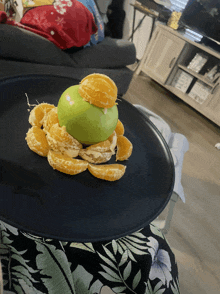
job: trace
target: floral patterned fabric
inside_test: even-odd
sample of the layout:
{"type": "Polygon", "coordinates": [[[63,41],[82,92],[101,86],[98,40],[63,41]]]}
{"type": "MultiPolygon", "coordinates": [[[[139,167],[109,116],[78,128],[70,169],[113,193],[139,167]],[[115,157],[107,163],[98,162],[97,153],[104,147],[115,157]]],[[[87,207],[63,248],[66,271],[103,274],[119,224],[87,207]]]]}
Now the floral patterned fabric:
{"type": "Polygon", "coordinates": [[[2,265],[4,289],[19,294],[23,293],[32,294],[111,294],[115,293],[134,294],[166,294],[170,293],[179,294],[178,270],[174,255],[166,239],[159,229],[152,224],[128,236],[105,242],[85,243],[63,242],[56,240],[41,238],[19,230],[1,221],[0,222],[0,256],[2,265]]]}

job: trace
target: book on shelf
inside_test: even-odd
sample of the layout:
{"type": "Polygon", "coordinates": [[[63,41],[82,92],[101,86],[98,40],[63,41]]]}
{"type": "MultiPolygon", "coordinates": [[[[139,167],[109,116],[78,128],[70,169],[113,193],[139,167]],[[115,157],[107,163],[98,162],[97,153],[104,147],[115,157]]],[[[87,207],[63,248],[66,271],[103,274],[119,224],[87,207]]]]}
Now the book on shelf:
{"type": "Polygon", "coordinates": [[[208,81],[215,83],[220,76],[220,64],[216,64],[218,65],[215,65],[212,69],[207,71],[204,76],[208,81]]]}
{"type": "Polygon", "coordinates": [[[190,85],[193,80],[194,77],[188,73],[180,69],[179,68],[173,80],[172,81],[171,85],[177,89],[178,89],[184,93],[187,91],[190,85]]]}
{"type": "Polygon", "coordinates": [[[200,104],[202,104],[206,101],[212,90],[212,87],[209,86],[201,81],[196,81],[196,82],[190,91],[188,95],[193,99],[200,104]]]}
{"type": "Polygon", "coordinates": [[[200,71],[206,63],[208,61],[208,57],[205,54],[201,53],[196,53],[196,54],[192,60],[190,62],[187,67],[187,68],[192,70],[197,73],[201,72],[200,71]]]}

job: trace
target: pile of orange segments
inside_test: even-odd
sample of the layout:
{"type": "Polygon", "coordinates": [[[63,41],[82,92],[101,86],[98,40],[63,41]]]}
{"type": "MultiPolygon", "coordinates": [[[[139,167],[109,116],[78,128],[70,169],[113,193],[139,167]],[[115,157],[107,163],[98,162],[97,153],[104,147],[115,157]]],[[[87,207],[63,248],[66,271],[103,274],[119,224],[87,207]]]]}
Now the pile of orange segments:
{"type": "MultiPolygon", "coordinates": [[[[88,169],[91,174],[97,178],[109,181],[114,181],[118,180],[125,174],[126,166],[119,164],[102,164],[108,162],[115,153],[116,155],[116,161],[122,161],[126,160],[131,156],[133,148],[132,144],[124,135],[125,130],[122,123],[119,119],[116,128],[112,135],[105,141],[89,146],[84,146],[69,134],[64,127],[60,127],[57,113],[57,109],[53,104],[41,103],[34,107],[30,113],[29,122],[32,126],[28,131],[25,138],[30,149],[34,152],[41,156],[47,157],[48,162],[52,168],[66,174],[73,175],[79,174],[88,169]]],[[[93,103],[88,95],[91,85],[86,78],[81,83],[82,97],[86,92],[88,102],[93,103]]],[[[117,92],[114,86],[113,91],[104,97],[105,108],[108,103],[115,103],[116,97],[114,101],[109,98],[111,96],[117,97],[117,92]]],[[[112,81],[107,77],[103,86],[105,88],[112,81]]]]}

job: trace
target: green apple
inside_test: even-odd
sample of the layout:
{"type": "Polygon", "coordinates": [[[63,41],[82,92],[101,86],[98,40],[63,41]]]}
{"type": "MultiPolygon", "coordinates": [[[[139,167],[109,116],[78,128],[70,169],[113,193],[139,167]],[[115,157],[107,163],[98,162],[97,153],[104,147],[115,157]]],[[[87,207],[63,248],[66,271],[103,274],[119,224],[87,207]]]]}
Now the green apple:
{"type": "Polygon", "coordinates": [[[93,105],[88,102],[84,101],[78,92],[79,85],[75,85],[68,88],[64,91],[59,100],[57,109],[58,111],[58,116],[60,127],[65,126],[68,133],[76,139],[83,144],[95,144],[105,140],[112,134],[116,127],[118,119],[118,109],[116,105],[106,110],[93,105]]]}

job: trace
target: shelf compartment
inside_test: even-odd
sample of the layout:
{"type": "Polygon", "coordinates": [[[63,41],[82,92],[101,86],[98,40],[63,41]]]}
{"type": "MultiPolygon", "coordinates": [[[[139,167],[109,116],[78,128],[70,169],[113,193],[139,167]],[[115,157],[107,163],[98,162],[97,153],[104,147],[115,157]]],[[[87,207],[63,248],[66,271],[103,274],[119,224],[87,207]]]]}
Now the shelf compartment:
{"type": "Polygon", "coordinates": [[[188,73],[187,73],[181,69],[178,69],[178,70],[175,75],[171,83],[171,87],[172,86],[180,90],[184,93],[186,93],[190,86],[194,78],[195,77],[188,73]]]}
{"type": "Polygon", "coordinates": [[[194,99],[196,101],[201,104],[203,104],[208,98],[212,92],[213,88],[199,80],[197,80],[193,86],[188,94],[190,98],[194,99]]]}
{"type": "Polygon", "coordinates": [[[178,64],[178,67],[188,73],[192,75],[199,80],[208,85],[211,87],[214,87],[215,85],[216,84],[209,81],[202,75],[192,70],[187,68],[187,67],[180,64],[178,64]]]}
{"type": "Polygon", "coordinates": [[[201,104],[197,101],[193,99],[186,93],[184,93],[178,89],[170,85],[165,85],[164,87],[175,95],[181,99],[197,111],[215,123],[220,127],[220,107],[218,101],[216,101],[215,97],[212,97],[211,95],[201,104]],[[214,113],[214,108],[219,110],[215,111],[214,113]],[[211,105],[210,104],[215,107],[210,107],[211,105]]]}

